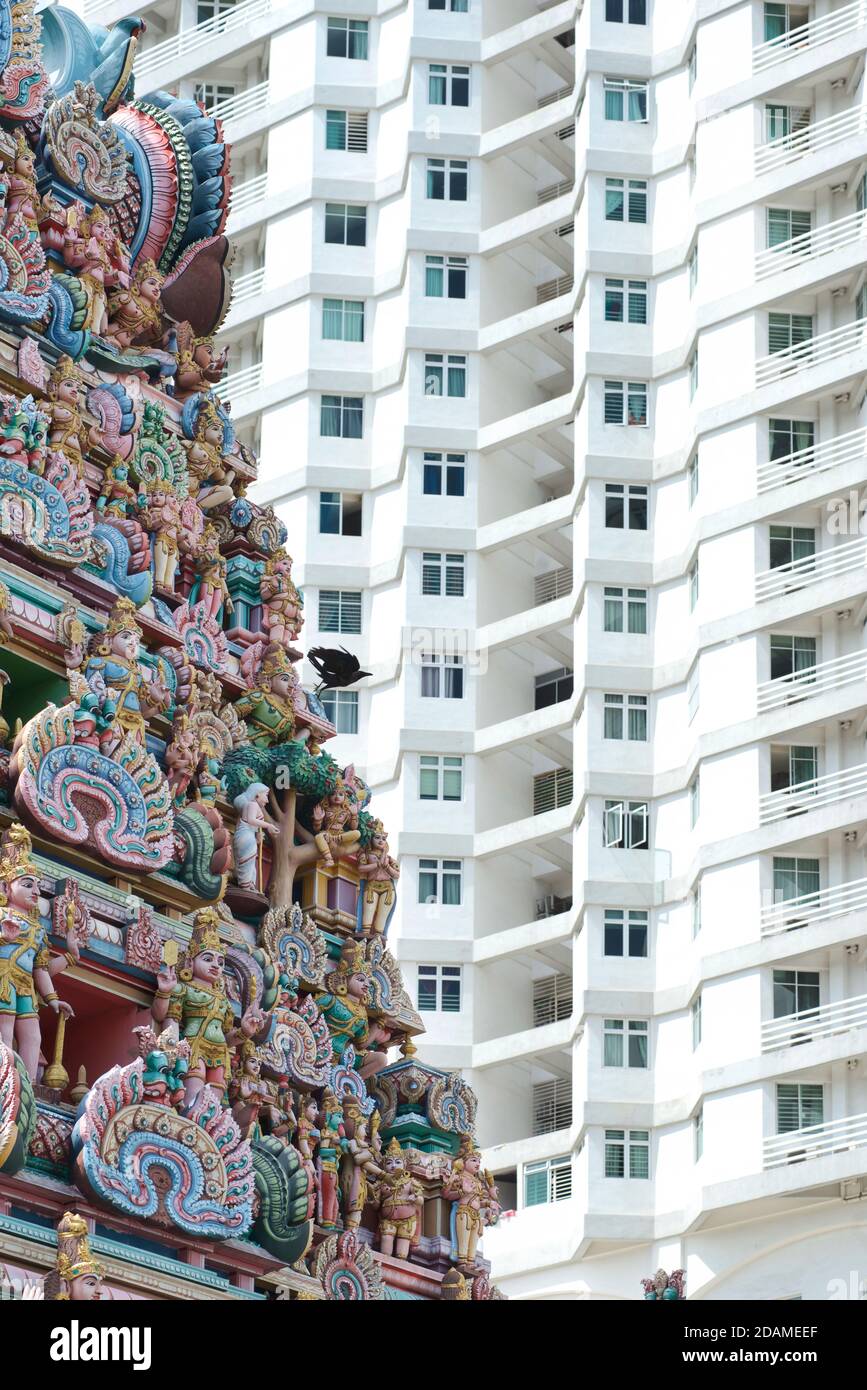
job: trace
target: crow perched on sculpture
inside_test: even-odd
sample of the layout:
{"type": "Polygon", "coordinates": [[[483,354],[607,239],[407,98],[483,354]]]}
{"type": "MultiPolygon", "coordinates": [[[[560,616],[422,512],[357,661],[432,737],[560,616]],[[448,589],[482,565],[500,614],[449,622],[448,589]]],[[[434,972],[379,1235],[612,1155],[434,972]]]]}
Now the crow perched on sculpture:
{"type": "Polygon", "coordinates": [[[316,692],[323,689],[344,688],[373,673],[360,669],[358,658],[343,647],[336,649],[317,647],[308,652],[308,659],[321,679],[316,692]]]}

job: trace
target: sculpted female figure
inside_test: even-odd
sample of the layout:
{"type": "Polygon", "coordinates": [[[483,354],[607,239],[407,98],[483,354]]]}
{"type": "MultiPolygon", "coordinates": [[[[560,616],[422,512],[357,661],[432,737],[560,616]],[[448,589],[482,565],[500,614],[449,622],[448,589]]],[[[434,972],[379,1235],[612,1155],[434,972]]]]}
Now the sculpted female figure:
{"type": "Polygon", "coordinates": [[[233,803],[240,814],[233,844],[237,881],[240,887],[257,892],[262,892],[261,851],[264,834],[279,835],[279,827],[265,813],[269,792],[263,783],[252,783],[233,803]]]}

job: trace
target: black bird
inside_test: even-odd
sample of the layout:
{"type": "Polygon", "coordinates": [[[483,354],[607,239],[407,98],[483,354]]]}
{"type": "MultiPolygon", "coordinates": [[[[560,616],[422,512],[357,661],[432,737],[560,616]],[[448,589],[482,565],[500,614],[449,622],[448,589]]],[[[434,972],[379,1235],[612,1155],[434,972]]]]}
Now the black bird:
{"type": "Polygon", "coordinates": [[[343,647],[336,649],[317,647],[308,652],[308,659],[320,677],[317,693],[322,689],[345,688],[372,674],[360,669],[358,658],[343,647]]]}

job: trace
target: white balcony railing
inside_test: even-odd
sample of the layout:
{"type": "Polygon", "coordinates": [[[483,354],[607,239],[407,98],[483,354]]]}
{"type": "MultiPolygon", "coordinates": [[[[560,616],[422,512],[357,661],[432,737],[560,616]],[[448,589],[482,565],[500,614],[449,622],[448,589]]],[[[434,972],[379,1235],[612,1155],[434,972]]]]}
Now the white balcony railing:
{"type": "Polygon", "coordinates": [[[800,928],[833,920],[867,908],[867,878],[862,878],[812,893],[805,894],[768,905],[761,911],[760,928],[762,937],[773,936],[800,928]]]}
{"type": "Polygon", "coordinates": [[[542,109],[550,105],[552,105],[569,96],[574,92],[574,84],[570,85],[566,85],[543,97],[537,99],[537,109],[542,109]]]}
{"type": "Polygon", "coordinates": [[[236,403],[242,398],[257,391],[262,386],[263,364],[259,362],[229,375],[218,384],[216,389],[218,394],[222,399],[236,403]]]}
{"type": "MultiPolygon", "coordinates": [[[[755,590],[757,601],[767,600],[800,590],[810,584],[864,568],[867,557],[867,538],[860,538],[758,574],[756,578],[755,590]]],[[[867,584],[867,572],[865,572],[865,584],[867,584]]]]}
{"type": "Polygon", "coordinates": [[[544,304],[572,291],[574,287],[574,275],[567,275],[562,277],[545,282],[537,286],[536,293],[537,305],[544,304]]]}
{"type": "Polygon", "coordinates": [[[818,47],[822,44],[851,33],[867,22],[867,0],[854,0],[854,2],[832,13],[818,17],[757,46],[753,53],[753,72],[761,72],[802,51],[818,47]]]}
{"type": "Polygon", "coordinates": [[[268,178],[267,172],[236,186],[232,189],[230,205],[230,215],[242,213],[258,203],[265,197],[268,178]]]}
{"type": "Polygon", "coordinates": [[[867,1025],[867,994],[824,1006],[816,1009],[788,1015],[764,1022],[762,1026],[762,1053],[770,1052],[793,1045],[798,1045],[847,1032],[854,1028],[867,1025]]]}
{"type": "Polygon", "coordinates": [[[233,309],[239,305],[254,298],[261,293],[264,287],[265,273],[265,267],[260,267],[239,277],[233,281],[231,303],[233,309]]]}
{"type": "Polygon", "coordinates": [[[762,462],[757,468],[757,489],[760,494],[781,486],[801,480],[806,476],[823,472],[837,465],[862,460],[867,454],[867,429],[861,428],[821,443],[811,445],[775,460],[762,462]]]}
{"type": "Polygon", "coordinates": [[[848,324],[811,338],[790,348],[770,354],[756,361],[756,386],[761,387],[775,382],[805,369],[823,365],[862,347],[867,320],[858,319],[848,324]]]}
{"type": "Polygon", "coordinates": [[[755,153],[755,173],[760,175],[784,166],[809,154],[816,153],[830,146],[867,130],[867,110],[861,106],[856,106],[820,121],[803,126],[789,134],[757,146],[755,153]]]}
{"type": "Polygon", "coordinates": [[[867,1114],[863,1113],[823,1124],[811,1126],[766,1138],[763,1145],[763,1162],[765,1170],[798,1163],[836,1153],[842,1153],[864,1146],[867,1142],[867,1114]]]}
{"type": "Polygon", "coordinates": [[[539,190],[537,194],[537,203],[541,205],[554,200],[572,191],[575,186],[574,180],[564,180],[539,190]]]}
{"type": "Polygon", "coordinates": [[[825,224],[757,253],[755,260],[755,279],[760,281],[780,272],[798,267],[810,260],[861,242],[865,237],[865,224],[867,213],[865,209],[833,222],[825,224]]]}
{"type": "Polygon", "coordinates": [[[757,709],[759,713],[802,701],[808,698],[857,682],[863,682],[867,676],[867,648],[853,654],[815,665],[761,684],[757,687],[757,709]]]}
{"type": "Polygon", "coordinates": [[[534,606],[540,606],[571,593],[573,584],[573,573],[571,567],[564,567],[535,576],[534,593],[534,606]]]}
{"type": "Polygon", "coordinates": [[[269,14],[273,7],[273,0],[247,0],[247,3],[237,4],[201,23],[186,29],[144,51],[135,59],[135,72],[140,90],[146,90],[141,85],[142,80],[165,64],[182,56],[192,54],[205,46],[214,38],[225,33],[245,30],[252,22],[269,14]]]}
{"type": "Polygon", "coordinates": [[[764,826],[795,816],[799,816],[835,803],[867,794],[867,763],[851,768],[838,770],[820,777],[809,779],[760,796],[759,801],[759,823],[764,826]]]}
{"type": "Polygon", "coordinates": [[[232,97],[216,103],[209,110],[209,114],[220,119],[225,126],[233,121],[265,109],[269,102],[270,84],[267,80],[232,97]]]}

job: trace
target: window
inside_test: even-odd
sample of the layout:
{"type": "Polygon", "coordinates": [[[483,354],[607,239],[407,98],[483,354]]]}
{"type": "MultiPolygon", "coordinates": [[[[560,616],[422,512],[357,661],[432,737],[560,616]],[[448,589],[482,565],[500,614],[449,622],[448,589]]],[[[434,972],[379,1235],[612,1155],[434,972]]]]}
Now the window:
{"type": "Polygon", "coordinates": [[[606,22],[622,23],[625,19],[629,24],[643,25],[647,24],[647,0],[605,0],[605,16],[606,22]]]}
{"type": "Polygon", "coordinates": [[[688,717],[688,722],[691,723],[697,713],[699,706],[700,683],[699,678],[699,665],[697,661],[689,675],[687,683],[688,717]]]}
{"type": "Polygon", "coordinates": [[[467,394],[467,356],[460,354],[445,354],[426,353],[425,358],[425,395],[436,397],[446,396],[458,398],[465,398],[467,394]]]}
{"type": "Polygon", "coordinates": [[[692,896],[692,936],[694,940],[699,934],[701,930],[701,884],[699,880],[692,896]]]}
{"type": "Polygon", "coordinates": [[[328,718],[336,727],[338,734],[358,734],[358,724],[359,697],[357,691],[337,690],[323,690],[320,694],[319,698],[328,718]]]}
{"type": "Polygon", "coordinates": [[[823,1085],[819,1084],[791,1083],[778,1083],[776,1089],[777,1132],[781,1134],[824,1123],[823,1085]]]}
{"type": "Polygon", "coordinates": [[[605,801],[603,828],[603,843],[605,847],[618,847],[632,849],[647,849],[649,845],[649,809],[647,803],[605,801]]]}
{"type": "Polygon", "coordinates": [[[697,1049],[702,1040],[702,998],[700,993],[695,999],[691,1007],[692,1043],[693,1052],[697,1049]]]}
{"type": "Polygon", "coordinates": [[[687,469],[688,491],[688,496],[689,506],[692,507],[698,495],[699,481],[699,463],[698,454],[694,454],[691,459],[687,469]]]}
{"type": "Polygon", "coordinates": [[[570,1199],[572,1194],[572,1163],[570,1154],[557,1158],[530,1164],[524,1165],[524,1206],[528,1207],[570,1199]]]}
{"type": "Polygon", "coordinates": [[[647,426],[647,383],[642,383],[605,380],[604,386],[604,423],[621,425],[625,424],[643,426],[647,426]]]}
{"type": "Polygon", "coordinates": [[[428,101],[430,105],[468,107],[470,103],[470,68],[466,66],[439,64],[429,64],[428,101]]]}
{"type": "Polygon", "coordinates": [[[766,104],[765,115],[766,138],[768,142],[795,134],[809,127],[811,114],[810,108],[788,106],[777,104],[766,104]]]}
{"type": "Polygon", "coordinates": [[[800,674],[813,668],[817,662],[817,642],[815,637],[801,636],[785,634],[770,634],[770,655],[771,679],[775,680],[800,674]]]}
{"type": "Polygon", "coordinates": [[[605,585],[604,594],[604,632],[626,632],[636,635],[647,633],[647,591],[642,589],[626,589],[605,585]],[[624,627],[624,613],[626,617],[626,627],[624,627]]]}
{"type": "Polygon", "coordinates": [[[690,359],[688,366],[689,392],[689,398],[692,402],[698,387],[698,379],[699,365],[698,350],[697,347],[690,359]]]}
{"type": "MultiPolygon", "coordinates": [[[[808,450],[813,451],[815,431],[814,422],[777,418],[771,418],[769,422],[769,455],[772,462],[783,458],[787,459],[793,454],[808,450]]],[[[804,456],[798,463],[809,463],[812,457],[811,453],[804,456]]]]}
{"type": "Polygon", "coordinates": [[[778,208],[767,208],[767,247],[772,248],[787,242],[794,238],[810,233],[812,226],[812,214],[808,211],[778,208]]]}
{"type": "Polygon", "coordinates": [[[770,312],[768,316],[769,333],[768,350],[770,354],[789,350],[809,341],[813,336],[813,319],[811,315],[770,312]]]}
{"type": "Polygon", "coordinates": [[[464,666],[460,657],[456,656],[432,654],[423,654],[421,673],[421,697],[428,698],[462,699],[464,692],[464,666]]]}
{"type": "Polygon", "coordinates": [[[461,997],[462,967],[456,966],[418,965],[418,1011],[427,1011],[457,1013],[461,1012],[461,997]]]}
{"type": "Polygon", "coordinates": [[[624,740],[624,713],[626,713],[626,736],[629,741],[647,741],[647,697],[642,695],[629,695],[606,693],[604,697],[604,739],[624,740]]]}
{"type": "Polygon", "coordinates": [[[819,973],[815,971],[775,970],[773,974],[773,1017],[777,1019],[796,1014],[808,1017],[820,1008],[820,984],[819,973]]]}
{"type": "Polygon", "coordinates": [[[443,495],[443,485],[445,472],[445,496],[464,497],[465,490],[466,455],[458,453],[438,453],[425,451],[423,458],[423,493],[427,495],[443,495]]]}
{"type": "Polygon", "coordinates": [[[326,149],[335,151],[358,152],[366,152],[368,148],[368,113],[328,110],[326,114],[326,149]]]}
{"type": "Polygon", "coordinates": [[[770,1],[764,5],[764,37],[766,42],[781,38],[787,34],[793,35],[787,43],[797,43],[802,38],[796,32],[809,21],[809,7],[807,3],[797,4],[784,3],[783,0],[770,1]]]}
{"type": "Polygon", "coordinates": [[[445,256],[427,255],[425,265],[425,293],[427,297],[467,299],[468,258],[459,256],[445,256]]]}
{"type": "Polygon", "coordinates": [[[604,1019],[604,1037],[603,1066],[608,1067],[647,1069],[649,1065],[648,1054],[648,1023],[644,1020],[639,1021],[616,1019],[604,1019]]]}
{"type": "Polygon", "coordinates": [[[361,494],[344,493],[332,491],[319,491],[319,534],[351,536],[356,537],[362,535],[362,499],[361,494]]]}
{"type": "Polygon", "coordinates": [[[572,1121],[572,1093],[571,1080],[557,1078],[533,1086],[533,1134],[537,1136],[568,1128],[572,1121]]]}
{"type": "Polygon", "coordinates": [[[420,903],[436,903],[441,905],[456,906],[461,904],[462,896],[462,861],[447,859],[440,860],[421,858],[419,862],[418,899],[420,903]]]}
{"type": "Polygon", "coordinates": [[[695,1116],[693,1121],[694,1137],[694,1158],[696,1163],[700,1160],[703,1154],[703,1109],[700,1109],[695,1116]]]}
{"type": "Polygon", "coordinates": [[[790,901],[794,899],[811,898],[820,892],[820,865],[818,859],[797,857],[782,856],[773,858],[773,899],[775,903],[790,901]]]}
{"type": "Polygon", "coordinates": [[[605,119],[618,122],[647,123],[647,97],[648,87],[646,82],[635,82],[624,79],[604,79],[605,119]]]}
{"type": "Polygon", "coordinates": [[[322,395],[321,402],[320,436],[331,438],[347,438],[360,439],[363,435],[363,397],[322,395]]]}
{"type": "Polygon", "coordinates": [[[688,90],[691,94],[694,86],[697,74],[697,45],[693,44],[689,54],[688,63],[688,90]]]}
{"type": "Polygon", "coordinates": [[[361,634],[361,604],[362,596],[360,591],[340,591],[319,590],[319,631],[353,634],[361,634]]]}
{"type": "Polygon", "coordinates": [[[864,282],[858,291],[855,302],[855,320],[861,320],[867,317],[867,282],[864,282]]]}
{"type": "Polygon", "coordinates": [[[534,709],[546,708],[571,698],[574,690],[574,676],[572,671],[567,668],[558,668],[535,677],[535,694],[534,709]]]}
{"type": "Polygon", "coordinates": [[[325,203],[325,243],[330,244],[338,244],[350,246],[366,246],[367,207],[360,205],[354,205],[338,203],[325,203]]]}
{"type": "Polygon", "coordinates": [[[647,224],[647,182],[642,180],[625,180],[621,178],[605,178],[605,218],[610,221],[647,224]]]}
{"type": "Polygon", "coordinates": [[[630,280],[626,283],[623,279],[605,278],[605,288],[604,315],[607,322],[628,322],[634,324],[647,324],[647,282],[630,280]]]}
{"type": "Polygon", "coordinates": [[[648,1179],[650,1175],[649,1152],[649,1131],[641,1130],[606,1130],[604,1148],[604,1176],[611,1178],[621,1178],[648,1179]]]}
{"type": "Polygon", "coordinates": [[[365,302],[328,298],[324,298],[323,303],[322,336],[324,340],[337,340],[353,342],[364,342],[365,302]]]}
{"type": "Polygon", "coordinates": [[[771,745],[771,790],[774,791],[801,786],[814,781],[818,774],[818,747],[808,745],[791,745],[775,746],[771,745]]]}
{"type": "Polygon", "coordinates": [[[690,783],[689,790],[690,826],[694,828],[699,818],[700,810],[700,777],[698,773],[690,783]]]}
{"type": "Polygon", "coordinates": [[[422,594],[434,596],[465,596],[465,555],[456,553],[422,552],[422,594]]]}
{"type": "Polygon", "coordinates": [[[690,297],[692,297],[697,284],[698,268],[698,245],[696,241],[693,247],[688,260],[689,288],[690,297]]]}
{"type": "Polygon", "coordinates": [[[198,0],[196,24],[205,23],[212,19],[224,17],[231,13],[234,9],[236,0],[198,0]]]}
{"type": "Polygon", "coordinates": [[[327,56],[357,60],[367,60],[369,55],[369,21],[329,17],[327,25],[327,56]]]}
{"type": "Polygon", "coordinates": [[[445,11],[449,10],[453,13],[467,13],[469,9],[469,0],[428,0],[428,10],[433,11],[445,11]]]}
{"type": "Polygon", "coordinates": [[[463,764],[463,757],[429,755],[419,755],[419,797],[423,800],[441,800],[458,802],[462,800],[463,764]]]}
{"type": "Polygon", "coordinates": [[[646,958],[648,954],[648,912],[643,910],[606,909],[604,913],[604,955],[614,957],[646,958]]]}
{"type": "Polygon", "coordinates": [[[194,100],[204,106],[209,112],[222,103],[232,99],[237,93],[237,89],[234,85],[207,83],[200,83],[195,86],[194,100]]]}
{"type": "Polygon", "coordinates": [[[697,556],[688,573],[689,606],[690,612],[694,611],[698,601],[699,595],[699,562],[697,556]]]}
{"type": "Polygon", "coordinates": [[[778,525],[772,525],[770,529],[769,548],[770,568],[777,568],[807,560],[816,555],[815,528],[778,525]]]}
{"type": "Polygon", "coordinates": [[[643,485],[605,484],[605,527],[611,529],[627,529],[648,530],[648,487],[643,485]]]}
{"type": "Polygon", "coordinates": [[[468,160],[452,160],[428,158],[427,163],[426,197],[432,200],[467,201],[468,193],[468,160]]]}
{"type": "Polygon", "coordinates": [[[564,973],[547,975],[533,981],[533,1027],[542,1027],[554,1022],[562,1021],[571,1017],[573,1001],[572,975],[564,973]]]}

